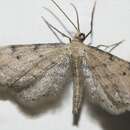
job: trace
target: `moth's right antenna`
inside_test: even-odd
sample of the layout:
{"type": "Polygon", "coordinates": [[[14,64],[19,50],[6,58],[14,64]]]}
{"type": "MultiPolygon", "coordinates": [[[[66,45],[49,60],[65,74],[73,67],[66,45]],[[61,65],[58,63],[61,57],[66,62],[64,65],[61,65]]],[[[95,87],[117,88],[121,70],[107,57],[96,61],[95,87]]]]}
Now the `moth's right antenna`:
{"type": "MultiPolygon", "coordinates": [[[[91,41],[93,37],[93,23],[95,10],[96,5],[96,1],[95,1],[92,12],[91,17],[90,27],[90,31],[86,34],[85,39],[91,34],[91,41]]],[[[91,42],[89,45],[92,44],[91,42]]]]}
{"type": "Polygon", "coordinates": [[[78,32],[78,29],[72,21],[68,16],[60,7],[54,0],[51,0],[56,6],[63,14],[73,26],[78,32]]]}

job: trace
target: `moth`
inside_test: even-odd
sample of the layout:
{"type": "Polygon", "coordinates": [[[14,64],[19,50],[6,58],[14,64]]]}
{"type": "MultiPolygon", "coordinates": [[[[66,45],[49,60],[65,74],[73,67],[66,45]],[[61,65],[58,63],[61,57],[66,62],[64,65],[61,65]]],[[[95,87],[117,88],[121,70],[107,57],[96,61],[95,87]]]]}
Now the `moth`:
{"type": "MultiPolygon", "coordinates": [[[[67,15],[54,0],[52,1],[56,6],[66,17],[77,30],[73,38],[68,37],[67,35],[61,32],[53,26],[43,17],[42,17],[45,22],[52,31],[58,38],[56,32],[58,32],[63,36],[69,38],[70,42],[69,44],[59,43],[42,44],[22,45],[13,45],[2,47],[0,49],[0,92],[8,93],[17,100],[18,103],[22,105],[30,108],[36,106],[41,103],[45,101],[49,102],[51,99],[55,99],[61,93],[66,86],[66,84],[71,78],[73,82],[73,110],[74,124],[78,124],[79,117],[82,105],[83,98],[87,98],[90,102],[96,104],[100,106],[107,111],[112,114],[119,114],[130,110],[130,63],[111,54],[102,50],[98,47],[94,47],[90,44],[86,45],[82,42],[92,33],[93,27],[93,19],[95,8],[95,4],[92,11],[91,24],[91,28],[89,33],[85,34],[80,32],[79,23],[78,13],[74,5],[72,5],[76,11],[77,19],[77,28],[73,23],[67,15]]],[[[62,24],[62,22],[49,10],[58,21],[62,24]]],[[[112,49],[116,47],[119,43],[114,45],[112,49]]]]}

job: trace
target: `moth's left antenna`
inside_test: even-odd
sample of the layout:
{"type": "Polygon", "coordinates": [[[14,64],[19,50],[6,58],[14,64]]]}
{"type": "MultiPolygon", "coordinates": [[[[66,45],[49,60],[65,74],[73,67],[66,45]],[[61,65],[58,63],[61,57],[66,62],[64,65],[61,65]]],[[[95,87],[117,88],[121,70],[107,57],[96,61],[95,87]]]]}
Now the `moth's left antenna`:
{"type": "Polygon", "coordinates": [[[63,14],[73,26],[78,32],[79,30],[78,29],[72,21],[68,16],[60,7],[54,0],[51,0],[56,6],[63,14]]]}
{"type": "Polygon", "coordinates": [[[76,13],[77,21],[77,27],[79,32],[80,32],[80,28],[79,19],[78,11],[74,4],[71,3],[71,5],[74,9],[76,13]]]}

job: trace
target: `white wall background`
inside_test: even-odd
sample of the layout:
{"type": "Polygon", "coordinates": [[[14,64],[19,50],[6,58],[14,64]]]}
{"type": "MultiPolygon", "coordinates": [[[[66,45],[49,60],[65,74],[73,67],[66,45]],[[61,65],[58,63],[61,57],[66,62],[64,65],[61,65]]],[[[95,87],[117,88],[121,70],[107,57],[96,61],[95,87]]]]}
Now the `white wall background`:
{"type": "MultiPolygon", "coordinates": [[[[85,129],[98,130],[130,130],[130,114],[126,114],[118,117],[112,116],[102,111],[101,109],[97,110],[97,108],[87,108],[85,104],[81,116],[78,128],[74,127],[72,124],[72,84],[70,88],[65,95],[65,97],[62,102],[62,104],[55,108],[53,108],[45,113],[41,113],[40,116],[31,117],[23,113],[16,105],[9,101],[0,101],[0,130],[25,130],[29,129],[34,130],[39,130],[43,129],[50,130],[73,130],[77,129],[81,130],[85,129]]],[[[73,28],[62,15],[59,14],[50,0],[0,0],[0,45],[13,44],[23,44],[40,43],[57,42],[57,40],[42,21],[41,16],[45,17],[54,25],[58,25],[54,18],[50,15],[42,8],[43,6],[48,7],[51,9],[63,19],[63,21],[70,31],[74,32],[73,28]]],[[[130,61],[130,0],[98,0],[96,9],[95,13],[94,26],[94,45],[97,45],[97,43],[104,44],[111,44],[119,41],[125,38],[125,42],[113,51],[114,54],[129,61],[130,61]]],[[[93,0],[57,0],[59,3],[65,10],[74,22],[75,20],[75,16],[71,6],[70,7],[69,3],[74,3],[77,7],[79,11],[80,15],[80,20],[81,30],[84,32],[88,32],[89,28],[90,16],[91,9],[94,2],[93,0]]]]}

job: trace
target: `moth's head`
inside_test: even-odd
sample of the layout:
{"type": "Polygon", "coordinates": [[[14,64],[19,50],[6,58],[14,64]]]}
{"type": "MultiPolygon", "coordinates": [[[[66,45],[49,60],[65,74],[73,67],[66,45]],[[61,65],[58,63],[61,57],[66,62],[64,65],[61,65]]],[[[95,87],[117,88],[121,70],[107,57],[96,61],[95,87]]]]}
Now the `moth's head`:
{"type": "Polygon", "coordinates": [[[73,39],[75,41],[83,42],[86,38],[86,37],[85,33],[81,33],[79,32],[77,33],[76,33],[73,39]]]}
{"type": "Polygon", "coordinates": [[[71,19],[57,3],[58,2],[56,2],[53,0],[51,0],[53,3],[57,8],[66,18],[75,29],[76,30],[76,34],[74,35],[71,34],[66,27],[59,18],[59,17],[56,16],[50,9],[46,8],[43,9],[45,9],[58,20],[58,21],[66,31],[69,34],[64,33],[60,30],[51,24],[42,16],[42,18],[49,28],[60,42],[62,42],[61,40],[57,34],[58,33],[60,34],[64,37],[68,38],[70,42],[75,41],[77,41],[83,43],[83,42],[88,36],[92,34],[93,28],[93,20],[94,14],[96,3],[95,1],[95,4],[94,4],[91,16],[91,24],[90,24],[91,26],[90,30],[87,34],[83,33],[80,32],[80,23],[79,18],[78,11],[75,6],[76,5],[71,4],[71,5],[74,9],[76,14],[77,23],[77,27],[71,19]]]}

